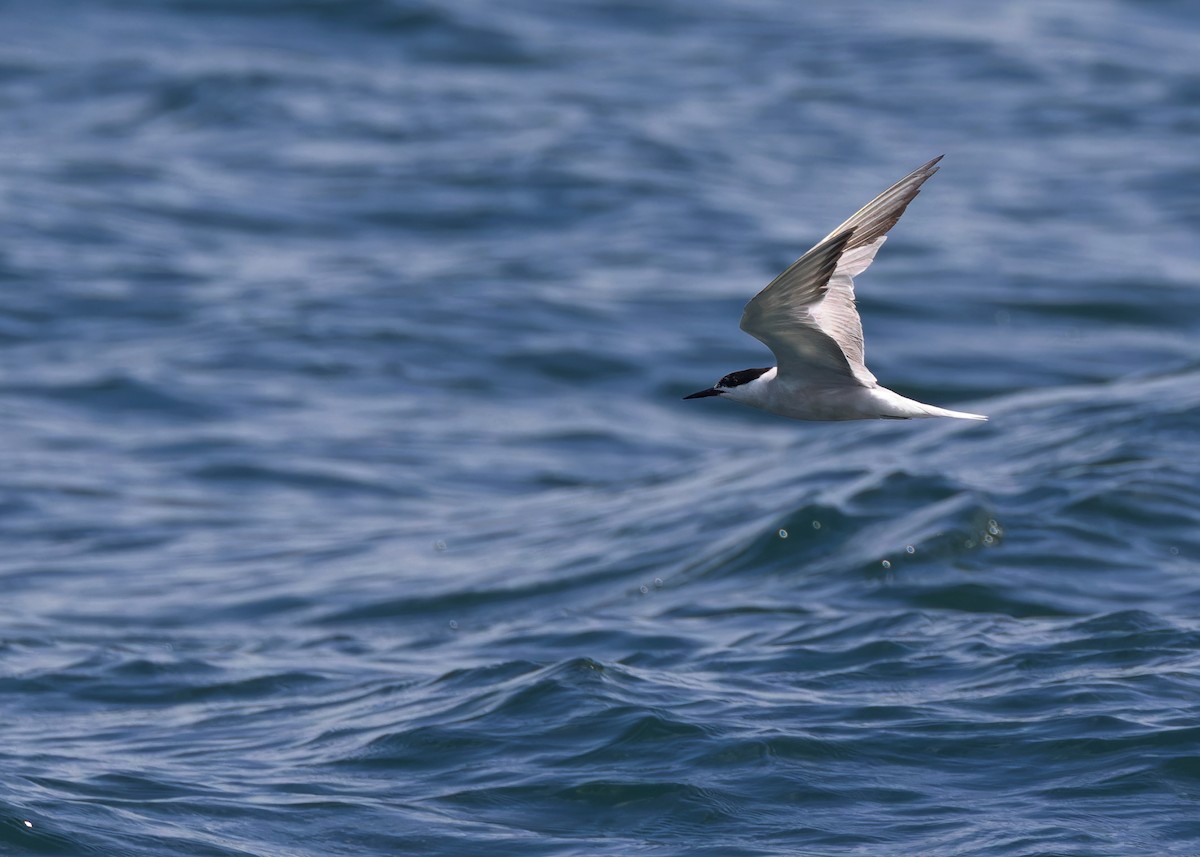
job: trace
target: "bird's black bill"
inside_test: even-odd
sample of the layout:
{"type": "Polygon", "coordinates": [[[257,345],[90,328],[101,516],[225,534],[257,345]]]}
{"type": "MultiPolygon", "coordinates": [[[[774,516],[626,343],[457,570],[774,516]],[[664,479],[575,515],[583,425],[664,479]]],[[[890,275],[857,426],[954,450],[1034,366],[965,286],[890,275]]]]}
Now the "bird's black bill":
{"type": "Polygon", "coordinates": [[[721,395],[721,391],[715,388],[709,388],[684,397],[685,400],[721,395]]]}

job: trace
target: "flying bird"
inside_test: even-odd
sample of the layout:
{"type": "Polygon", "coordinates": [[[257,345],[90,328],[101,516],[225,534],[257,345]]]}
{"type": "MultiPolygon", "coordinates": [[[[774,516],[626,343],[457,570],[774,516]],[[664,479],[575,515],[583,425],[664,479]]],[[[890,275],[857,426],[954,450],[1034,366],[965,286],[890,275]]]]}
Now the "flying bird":
{"type": "Polygon", "coordinates": [[[867,269],[892,228],[928,178],[937,171],[941,155],[913,171],[867,204],[763,288],[745,307],[739,327],[768,347],[776,358],[777,366],[741,370],[725,375],[714,386],[692,394],[684,399],[719,396],[790,418],[808,420],[903,419],[938,417],[985,420],[985,416],[937,407],[906,398],[880,385],[865,365],[863,333],[855,303],[854,278],[867,269]]]}

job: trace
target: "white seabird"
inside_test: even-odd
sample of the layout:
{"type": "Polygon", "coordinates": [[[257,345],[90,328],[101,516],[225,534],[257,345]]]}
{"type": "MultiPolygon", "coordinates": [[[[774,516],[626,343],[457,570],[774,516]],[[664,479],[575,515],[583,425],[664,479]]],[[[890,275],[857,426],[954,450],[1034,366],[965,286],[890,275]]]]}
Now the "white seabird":
{"type": "Polygon", "coordinates": [[[918,168],[871,201],[767,285],[745,307],[739,327],[766,345],[776,358],[777,366],[736,371],[725,376],[712,387],[690,395],[686,399],[720,396],[790,418],[808,420],[901,419],[936,417],[985,420],[986,416],[927,405],[902,396],[880,385],[865,365],[863,333],[855,302],[853,278],[867,269],[892,228],[928,178],[936,172],[941,155],[918,168]]]}

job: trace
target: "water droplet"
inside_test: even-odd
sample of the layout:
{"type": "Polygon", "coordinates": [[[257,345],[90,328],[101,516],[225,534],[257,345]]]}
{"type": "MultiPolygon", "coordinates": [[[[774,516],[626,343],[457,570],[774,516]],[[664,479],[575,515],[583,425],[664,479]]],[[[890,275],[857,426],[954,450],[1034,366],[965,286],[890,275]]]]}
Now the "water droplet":
{"type": "Polygon", "coordinates": [[[439,552],[447,550],[446,542],[442,540],[438,540],[433,543],[434,549],[439,552]]]}
{"type": "Polygon", "coordinates": [[[454,620],[449,620],[449,628],[452,630],[457,630],[459,626],[458,622],[454,620]]]}
{"type": "Polygon", "coordinates": [[[815,519],[812,523],[812,528],[815,530],[819,530],[822,526],[820,522],[815,519]]]}
{"type": "Polygon", "coordinates": [[[1179,556],[1180,552],[1178,547],[1172,547],[1168,549],[1171,556],[1179,556]]]}
{"type": "Polygon", "coordinates": [[[910,555],[915,553],[915,546],[910,544],[906,546],[905,551],[910,555]]]}
{"type": "Polygon", "coordinates": [[[649,590],[647,586],[643,584],[639,588],[641,593],[643,594],[647,594],[649,590]]]}
{"type": "Polygon", "coordinates": [[[664,584],[663,578],[654,578],[654,586],[657,588],[661,588],[664,584]]]}
{"type": "Polygon", "coordinates": [[[982,538],[982,543],[985,545],[992,545],[995,540],[993,536],[989,534],[985,534],[982,538]]]}
{"type": "Polygon", "coordinates": [[[28,820],[23,820],[24,825],[28,828],[32,828],[33,826],[32,822],[28,820]]]}
{"type": "Polygon", "coordinates": [[[891,567],[891,563],[887,560],[883,560],[881,564],[884,569],[890,569],[891,567]]]}
{"type": "Polygon", "coordinates": [[[781,528],[778,532],[779,539],[784,539],[788,538],[788,533],[786,529],[781,528]]]}

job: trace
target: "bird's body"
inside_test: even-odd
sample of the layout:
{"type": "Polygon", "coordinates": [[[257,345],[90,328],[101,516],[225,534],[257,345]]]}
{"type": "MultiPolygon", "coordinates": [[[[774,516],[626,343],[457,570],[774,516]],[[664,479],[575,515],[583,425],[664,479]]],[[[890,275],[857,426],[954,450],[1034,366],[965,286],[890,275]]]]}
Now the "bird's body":
{"type": "Polygon", "coordinates": [[[684,398],[721,396],[790,418],[808,420],[902,419],[937,417],[983,420],[987,417],[925,405],[882,387],[865,366],[862,328],[854,302],[854,277],[866,270],[891,229],[924,183],[937,169],[938,157],[912,172],[864,207],[772,281],[745,306],[740,328],[769,346],[778,364],[769,368],[744,370],[728,374],[714,386],[684,398]]]}

